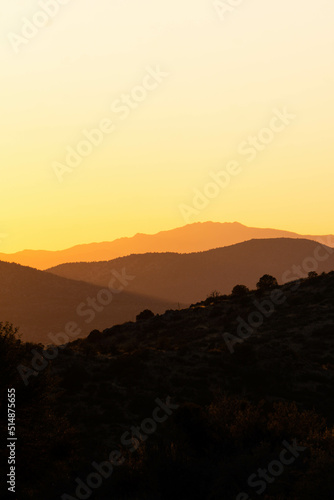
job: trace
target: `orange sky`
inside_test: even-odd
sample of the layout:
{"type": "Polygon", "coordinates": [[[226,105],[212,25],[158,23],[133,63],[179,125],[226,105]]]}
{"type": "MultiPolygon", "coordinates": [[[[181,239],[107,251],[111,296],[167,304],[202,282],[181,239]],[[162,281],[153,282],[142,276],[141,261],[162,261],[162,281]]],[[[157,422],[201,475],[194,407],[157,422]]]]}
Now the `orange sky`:
{"type": "Polygon", "coordinates": [[[62,249],[78,243],[109,240],[139,232],[151,233],[197,221],[238,221],[251,226],[280,228],[308,234],[334,233],[332,188],[334,179],[332,135],[334,110],[333,89],[333,3],[325,0],[282,0],[278,2],[246,0],[221,18],[210,0],[144,0],[140,1],[102,0],[95,2],[71,0],[64,6],[53,0],[43,9],[37,1],[2,0],[1,55],[2,60],[1,181],[0,252],[12,252],[27,248],[62,249]],[[89,133],[99,126],[100,132],[89,133]]]}

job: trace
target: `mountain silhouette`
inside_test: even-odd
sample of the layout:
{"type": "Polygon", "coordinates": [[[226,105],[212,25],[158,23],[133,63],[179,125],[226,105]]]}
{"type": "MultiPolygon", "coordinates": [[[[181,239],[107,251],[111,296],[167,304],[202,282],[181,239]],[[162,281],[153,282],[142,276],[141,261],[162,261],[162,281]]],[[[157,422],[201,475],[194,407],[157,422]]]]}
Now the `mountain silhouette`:
{"type": "MultiPolygon", "coordinates": [[[[9,322],[19,327],[23,340],[48,344],[54,343],[53,336],[64,331],[69,322],[75,322],[81,330],[80,334],[73,337],[85,337],[92,329],[103,328],[109,324],[123,323],[124,321],[135,320],[136,315],[148,307],[157,313],[163,312],[168,308],[177,307],[177,303],[141,296],[130,292],[125,288],[120,294],[109,291],[112,297],[111,301],[107,306],[108,298],[105,291],[101,293],[101,287],[87,283],[70,280],[42,271],[12,263],[0,262],[0,316],[2,322],[9,322]],[[98,312],[86,301],[90,299],[97,301],[98,312]],[[51,331],[52,337],[48,336],[51,331]]],[[[122,283],[115,281],[115,289],[121,287],[122,283]]]]}
{"type": "Polygon", "coordinates": [[[94,243],[78,245],[68,249],[59,251],[27,250],[11,254],[0,253],[0,261],[13,262],[43,270],[66,262],[88,262],[109,260],[132,254],[139,254],[151,252],[170,252],[187,253],[204,251],[247,241],[251,239],[278,238],[310,239],[334,247],[334,236],[322,236],[302,235],[292,232],[273,229],[267,229],[248,227],[237,222],[231,223],[207,222],[202,223],[198,222],[175,229],[161,232],[152,235],[146,234],[137,234],[130,238],[121,238],[110,242],[94,243]]]}
{"type": "Polygon", "coordinates": [[[94,330],[128,321],[133,321],[142,310],[149,309],[156,313],[161,313],[168,309],[184,307],[200,300],[216,289],[224,294],[229,293],[236,284],[242,284],[254,289],[259,278],[266,273],[275,276],[280,284],[307,275],[309,271],[328,272],[334,269],[334,250],[312,240],[284,239],[253,240],[222,248],[188,254],[166,253],[155,253],[137,254],[108,261],[63,264],[47,271],[42,271],[12,263],[0,262],[0,278],[2,285],[0,292],[0,302],[1,320],[10,322],[20,327],[24,340],[51,344],[49,332],[56,334],[63,331],[69,322],[75,322],[80,329],[79,338],[94,330]],[[121,293],[117,293],[123,286],[124,278],[127,282],[121,293]],[[315,260],[314,255],[319,255],[320,261],[315,260]]]}
{"type": "Polygon", "coordinates": [[[307,276],[309,271],[326,272],[334,270],[334,250],[329,247],[323,246],[316,242],[308,240],[282,238],[274,239],[252,240],[234,245],[207,251],[187,254],[167,253],[154,253],[138,254],[103,262],[79,263],[67,263],[48,270],[54,274],[67,278],[84,281],[99,286],[106,286],[112,270],[125,268],[127,272],[137,277],[129,285],[128,290],[134,293],[159,298],[165,300],[188,304],[198,301],[215,290],[225,294],[230,293],[235,284],[243,284],[254,289],[259,278],[266,273],[274,275],[280,283],[307,276]],[[301,266],[301,270],[295,270],[293,266],[301,266]],[[319,261],[313,256],[319,254],[319,261]]]}

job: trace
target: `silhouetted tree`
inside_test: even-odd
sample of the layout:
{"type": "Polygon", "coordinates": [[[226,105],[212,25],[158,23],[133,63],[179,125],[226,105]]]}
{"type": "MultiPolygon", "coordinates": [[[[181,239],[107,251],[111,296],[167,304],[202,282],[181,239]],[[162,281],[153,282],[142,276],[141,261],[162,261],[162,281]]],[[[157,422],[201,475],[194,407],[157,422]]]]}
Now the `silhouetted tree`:
{"type": "Polygon", "coordinates": [[[239,296],[239,297],[247,295],[248,292],[249,294],[249,289],[247,286],[243,285],[237,285],[233,288],[232,293],[232,295],[235,296],[239,296]]]}
{"type": "Polygon", "coordinates": [[[318,273],[314,271],[312,271],[308,273],[308,277],[309,279],[316,278],[318,275],[318,273]]]}
{"type": "Polygon", "coordinates": [[[278,286],[278,283],[276,278],[270,275],[266,274],[262,276],[256,286],[258,290],[262,291],[274,288],[278,286]]]}
{"type": "Polygon", "coordinates": [[[96,343],[100,342],[103,338],[103,333],[100,332],[100,331],[96,329],[92,331],[87,338],[87,342],[96,343]]]}
{"type": "Polygon", "coordinates": [[[150,310],[147,309],[143,311],[136,316],[136,321],[144,321],[149,319],[153,317],[154,317],[154,313],[150,310]]]}

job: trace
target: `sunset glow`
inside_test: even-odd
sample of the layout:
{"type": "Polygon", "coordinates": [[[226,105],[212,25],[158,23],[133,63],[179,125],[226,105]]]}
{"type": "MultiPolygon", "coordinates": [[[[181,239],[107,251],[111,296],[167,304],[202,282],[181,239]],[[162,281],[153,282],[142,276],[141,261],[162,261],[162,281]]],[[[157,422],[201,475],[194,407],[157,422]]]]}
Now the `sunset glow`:
{"type": "Polygon", "coordinates": [[[9,253],[25,249],[63,249],[79,243],[111,240],[141,232],[152,233],[198,221],[237,221],[250,226],[279,228],[306,234],[332,234],[333,186],[334,182],[332,132],[334,111],[333,88],[333,23],[334,7],[332,2],[303,0],[272,2],[265,0],[246,0],[222,17],[211,0],[129,1],[112,0],[59,2],[52,12],[48,2],[2,0],[2,58],[1,184],[0,251],[9,253]],[[206,186],[232,162],[236,164],[228,182],[211,190],[206,186]],[[193,207],[193,198],[206,190],[212,195],[185,220],[183,206],[193,207]],[[273,122],[274,115],[285,110],[292,118],[288,124],[273,122]],[[55,162],[67,166],[60,179],[55,170],[55,162]],[[65,159],[69,151],[79,153],[70,165],[65,159]],[[99,126],[100,134],[92,133],[99,126]]]}

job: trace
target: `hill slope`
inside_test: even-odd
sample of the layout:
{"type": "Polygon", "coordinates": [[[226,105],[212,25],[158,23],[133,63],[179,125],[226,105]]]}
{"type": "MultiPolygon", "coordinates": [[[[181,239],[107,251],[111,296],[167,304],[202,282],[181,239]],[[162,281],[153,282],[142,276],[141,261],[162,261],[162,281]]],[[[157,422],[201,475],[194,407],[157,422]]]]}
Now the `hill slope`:
{"type": "Polygon", "coordinates": [[[67,262],[87,262],[109,260],[132,254],[152,252],[171,252],[186,253],[204,251],[215,248],[231,245],[252,239],[271,238],[286,238],[309,239],[334,247],[334,236],[321,236],[301,235],[292,232],[279,230],[248,227],[239,223],[222,223],[206,222],[204,223],[196,223],[151,235],[145,234],[138,234],[130,238],[121,238],[110,242],[94,243],[83,245],[78,245],[62,251],[43,251],[27,250],[11,254],[0,253],[0,260],[17,263],[39,269],[46,269],[67,262]]]}
{"type": "MultiPolygon", "coordinates": [[[[46,272],[0,261],[0,322],[10,322],[19,327],[25,341],[51,343],[49,332],[56,334],[63,331],[68,322],[75,322],[82,331],[78,336],[81,337],[87,335],[93,328],[104,328],[108,325],[135,319],[136,314],[148,307],[157,312],[164,312],[167,308],[177,306],[176,302],[163,301],[153,298],[138,295],[128,291],[123,277],[123,282],[116,278],[112,285],[116,289],[125,288],[121,293],[101,292],[101,287],[56,276],[46,272]],[[88,303],[89,299],[96,300],[95,305],[88,303]],[[110,297],[111,301],[107,304],[110,297]]],[[[119,273],[122,277],[122,269],[119,273]]]]}
{"type": "MultiPolygon", "coordinates": [[[[174,499],[216,500],[257,497],[257,488],[247,480],[259,469],[270,472],[265,497],[269,500],[296,500],[333,499],[332,478],[334,467],[334,335],[334,272],[317,278],[284,285],[279,290],[283,298],[246,337],[238,334],[240,318],[248,324],[255,311],[259,312],[258,304],[270,301],[272,292],[257,293],[251,292],[242,298],[232,297],[210,299],[183,310],[169,312],[142,322],[122,324],[73,342],[50,364],[57,376],[58,391],[61,395],[54,404],[59,415],[68,415],[69,423],[79,431],[67,446],[76,453],[77,462],[66,464],[66,474],[57,474],[48,498],[56,500],[65,492],[74,497],[78,476],[84,481],[96,469],[91,466],[93,460],[99,464],[106,460],[112,450],[120,450],[124,460],[118,464],[109,480],[102,481],[96,495],[97,500],[174,499]],[[280,456],[285,443],[297,445],[299,452],[280,475],[272,465],[280,456]],[[152,432],[150,421],[158,401],[171,403],[173,408],[152,432]],[[239,337],[232,353],[226,341],[226,332],[239,337]]],[[[45,478],[56,453],[51,446],[50,457],[39,466],[44,473],[41,477],[46,487],[50,484],[45,478]]],[[[31,387],[39,381],[32,378],[31,387]]],[[[57,443],[56,436],[50,444],[57,443]]]]}
{"type": "Polygon", "coordinates": [[[291,239],[266,239],[264,240],[254,240],[226,247],[198,253],[184,254],[167,253],[159,254],[150,253],[141,255],[133,255],[106,262],[64,264],[48,270],[52,273],[75,280],[80,280],[101,286],[106,286],[113,269],[125,268],[128,273],[137,277],[129,285],[129,291],[166,300],[188,304],[195,302],[206,296],[214,290],[218,290],[222,293],[230,293],[233,286],[239,283],[254,289],[259,277],[266,273],[274,275],[281,283],[304,276],[313,268],[309,266],[315,263],[317,272],[326,272],[334,270],[334,250],[328,247],[322,247],[315,241],[291,239]],[[294,266],[302,266],[301,275],[295,270],[294,266]],[[316,261],[314,255],[320,255],[316,261]]]}

